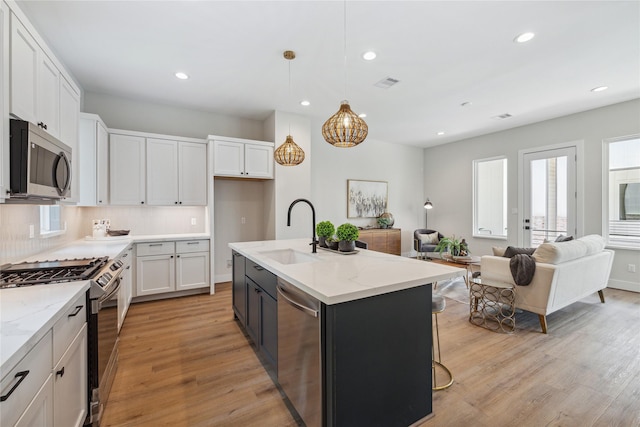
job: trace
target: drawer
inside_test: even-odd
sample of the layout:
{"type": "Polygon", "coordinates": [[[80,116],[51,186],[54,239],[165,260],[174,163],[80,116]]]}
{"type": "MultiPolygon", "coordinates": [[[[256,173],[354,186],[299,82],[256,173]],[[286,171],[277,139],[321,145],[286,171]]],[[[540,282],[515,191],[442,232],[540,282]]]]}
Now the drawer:
{"type": "Polygon", "coordinates": [[[277,283],[277,276],[267,270],[263,267],[248,259],[246,259],[246,269],[245,274],[250,278],[264,290],[270,295],[277,300],[277,293],[276,289],[277,283]]]}
{"type": "Polygon", "coordinates": [[[133,245],[130,245],[122,254],[119,259],[122,261],[125,267],[130,265],[132,264],[133,252],[133,245]]]}
{"type": "Polygon", "coordinates": [[[47,333],[36,345],[0,382],[0,395],[3,396],[10,394],[5,401],[0,402],[0,425],[5,426],[13,426],[32,400],[36,395],[51,373],[52,367],[52,334],[50,330],[47,333]],[[25,376],[17,374],[27,372],[25,376]]]}
{"type": "Polygon", "coordinates": [[[82,294],[53,326],[53,365],[57,363],[82,327],[86,322],[87,318],[86,295],[82,294]]]}
{"type": "Polygon", "coordinates": [[[204,252],[209,252],[209,240],[194,240],[192,241],[180,241],[176,242],[176,253],[204,252]]]}
{"type": "Polygon", "coordinates": [[[140,243],[136,244],[136,256],[162,255],[172,255],[175,251],[175,242],[154,242],[152,243],[140,243]]]}

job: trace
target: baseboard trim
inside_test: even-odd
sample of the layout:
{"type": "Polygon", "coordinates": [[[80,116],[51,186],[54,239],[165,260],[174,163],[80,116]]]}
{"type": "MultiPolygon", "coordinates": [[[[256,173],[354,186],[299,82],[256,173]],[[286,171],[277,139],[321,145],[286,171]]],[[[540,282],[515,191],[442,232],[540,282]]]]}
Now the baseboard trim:
{"type": "Polygon", "coordinates": [[[225,274],[215,275],[214,279],[214,283],[227,282],[232,281],[232,273],[229,273],[225,274]]]}
{"type": "Polygon", "coordinates": [[[640,293],[640,283],[611,279],[610,279],[607,287],[610,288],[640,293]]]}

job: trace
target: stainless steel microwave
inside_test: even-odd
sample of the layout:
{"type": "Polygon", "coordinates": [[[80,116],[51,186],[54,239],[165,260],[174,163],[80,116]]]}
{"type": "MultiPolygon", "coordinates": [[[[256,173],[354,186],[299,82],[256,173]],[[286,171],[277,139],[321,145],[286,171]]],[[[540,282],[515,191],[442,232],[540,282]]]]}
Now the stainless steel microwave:
{"type": "Polygon", "coordinates": [[[30,122],[11,118],[10,125],[10,199],[27,200],[48,200],[63,199],[70,196],[71,180],[71,148],[30,122]]]}

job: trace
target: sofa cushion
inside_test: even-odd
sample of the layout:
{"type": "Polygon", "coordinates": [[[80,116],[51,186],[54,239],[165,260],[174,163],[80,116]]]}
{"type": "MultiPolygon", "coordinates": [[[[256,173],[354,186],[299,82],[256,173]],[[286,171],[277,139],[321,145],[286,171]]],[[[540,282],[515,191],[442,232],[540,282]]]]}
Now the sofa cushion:
{"type": "Polygon", "coordinates": [[[602,236],[595,234],[591,234],[593,235],[588,235],[577,239],[577,241],[583,242],[587,246],[587,251],[586,256],[595,254],[600,252],[604,249],[605,245],[605,240],[602,236]]]}
{"type": "Polygon", "coordinates": [[[573,240],[571,241],[548,243],[543,243],[537,248],[533,255],[534,259],[538,262],[553,264],[558,264],[576,259],[587,255],[587,244],[579,240],[573,240]]]}
{"type": "Polygon", "coordinates": [[[503,256],[507,258],[511,258],[515,255],[520,254],[532,255],[535,252],[536,248],[521,248],[510,246],[508,246],[504,252],[503,256]]]}

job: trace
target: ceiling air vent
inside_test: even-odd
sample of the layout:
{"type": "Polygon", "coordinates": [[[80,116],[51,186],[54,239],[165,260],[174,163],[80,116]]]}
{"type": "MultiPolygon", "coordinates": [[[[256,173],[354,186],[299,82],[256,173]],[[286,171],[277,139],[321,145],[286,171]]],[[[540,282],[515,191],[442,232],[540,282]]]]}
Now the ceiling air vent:
{"type": "Polygon", "coordinates": [[[387,77],[383,79],[374,84],[374,86],[385,89],[387,89],[400,82],[399,81],[399,80],[389,77],[387,77]]]}
{"type": "Polygon", "coordinates": [[[512,116],[512,115],[508,113],[504,113],[504,114],[497,115],[492,117],[494,119],[504,119],[511,118],[512,116]]]}

